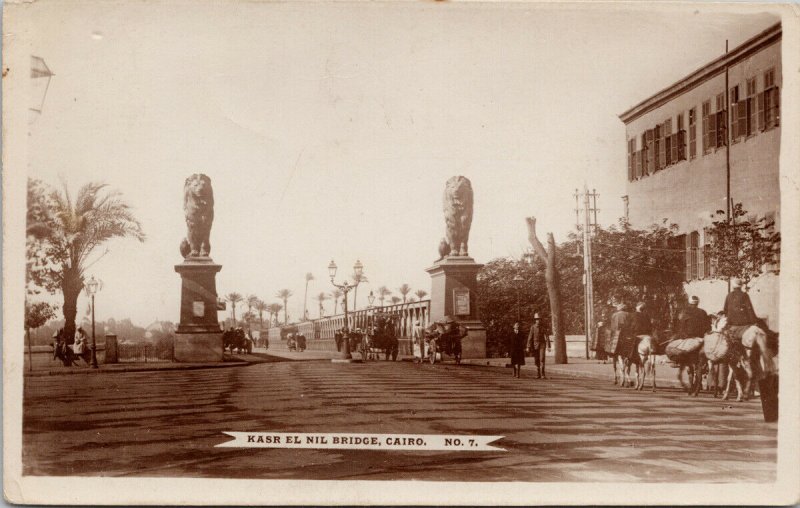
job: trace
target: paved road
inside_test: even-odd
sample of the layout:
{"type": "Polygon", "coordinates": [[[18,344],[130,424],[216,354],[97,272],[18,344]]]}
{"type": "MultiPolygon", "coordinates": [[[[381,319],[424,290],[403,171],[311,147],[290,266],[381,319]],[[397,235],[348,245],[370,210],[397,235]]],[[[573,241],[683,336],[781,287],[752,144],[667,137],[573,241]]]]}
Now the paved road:
{"type": "Polygon", "coordinates": [[[508,369],[487,367],[398,363],[338,364],[320,361],[257,364],[240,368],[108,374],[104,375],[27,377],[25,383],[23,459],[25,475],[179,476],[288,479],[374,479],[570,481],[663,481],[684,482],[775,481],[777,425],[763,423],[758,402],[726,403],[706,396],[696,399],[670,388],[653,394],[617,389],[604,382],[555,376],[550,380],[513,379],[508,369]],[[214,448],[229,439],[222,431],[353,432],[421,434],[482,434],[507,436],[496,443],[507,452],[320,450],[214,448]]]}

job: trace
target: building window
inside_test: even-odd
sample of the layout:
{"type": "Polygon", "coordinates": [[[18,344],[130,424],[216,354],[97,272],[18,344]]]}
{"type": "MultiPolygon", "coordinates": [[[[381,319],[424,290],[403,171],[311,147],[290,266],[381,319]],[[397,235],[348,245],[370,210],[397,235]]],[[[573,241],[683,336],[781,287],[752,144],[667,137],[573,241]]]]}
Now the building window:
{"type": "Polygon", "coordinates": [[[739,90],[739,86],[737,85],[730,89],[729,93],[731,113],[731,139],[733,143],[737,142],[740,136],[738,125],[739,125],[738,118],[739,90]]]}
{"type": "Polygon", "coordinates": [[[678,161],[672,157],[672,120],[668,118],[663,125],[664,137],[664,150],[665,154],[664,167],[666,167],[678,161]]]}
{"type": "Polygon", "coordinates": [[[646,167],[642,169],[644,169],[648,175],[655,173],[655,160],[657,156],[657,152],[655,151],[654,140],[654,129],[650,129],[645,132],[646,142],[646,167]]]}
{"type": "Polygon", "coordinates": [[[633,139],[628,140],[628,180],[632,182],[635,178],[635,154],[636,142],[635,138],[631,138],[633,139]]]}
{"type": "Polygon", "coordinates": [[[757,92],[756,85],[756,78],[751,78],[747,80],[747,91],[746,108],[747,126],[745,135],[748,136],[755,134],[756,122],[756,96],[757,92]]]}
{"type": "Polygon", "coordinates": [[[699,235],[696,231],[689,234],[686,238],[686,280],[689,281],[698,279],[701,272],[699,253],[699,235]]]}
{"type": "Polygon", "coordinates": [[[689,109],[689,144],[690,146],[689,155],[691,159],[695,158],[697,153],[696,146],[696,108],[689,109]]]}
{"type": "Polygon", "coordinates": [[[707,229],[704,232],[704,240],[701,254],[702,256],[702,274],[703,278],[714,278],[716,270],[711,257],[710,252],[713,239],[711,232],[707,229]]]}
{"type": "Polygon", "coordinates": [[[714,148],[720,149],[727,144],[726,134],[727,119],[726,114],[724,93],[721,93],[716,96],[716,119],[711,123],[714,128],[713,131],[714,140],[712,144],[714,148]]]}
{"type": "Polygon", "coordinates": [[[702,148],[704,154],[708,153],[711,147],[711,138],[710,134],[711,128],[710,124],[712,120],[715,121],[716,117],[714,116],[710,116],[710,101],[705,101],[702,105],[702,125],[703,133],[702,148]]]}
{"type": "Polygon", "coordinates": [[[758,124],[760,130],[767,130],[779,125],[779,88],[775,86],[775,74],[774,69],[770,69],[764,73],[764,91],[757,95],[758,113],[758,124]]]}
{"type": "Polygon", "coordinates": [[[654,144],[655,166],[654,170],[658,171],[664,167],[664,159],[665,161],[664,152],[663,127],[662,125],[657,125],[654,130],[654,144]]]}

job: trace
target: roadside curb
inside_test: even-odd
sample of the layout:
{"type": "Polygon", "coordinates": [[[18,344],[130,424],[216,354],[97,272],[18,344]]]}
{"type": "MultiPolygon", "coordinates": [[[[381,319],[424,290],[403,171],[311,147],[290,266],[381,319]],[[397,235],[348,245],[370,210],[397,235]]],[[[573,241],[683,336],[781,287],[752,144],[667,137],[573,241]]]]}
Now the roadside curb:
{"type": "Polygon", "coordinates": [[[174,371],[240,367],[251,365],[256,362],[242,361],[230,361],[210,364],[177,364],[166,367],[145,367],[101,368],[97,369],[85,368],[79,368],[59,370],[24,371],[24,377],[41,377],[67,375],[83,375],[106,374],[141,372],[174,371]]]}

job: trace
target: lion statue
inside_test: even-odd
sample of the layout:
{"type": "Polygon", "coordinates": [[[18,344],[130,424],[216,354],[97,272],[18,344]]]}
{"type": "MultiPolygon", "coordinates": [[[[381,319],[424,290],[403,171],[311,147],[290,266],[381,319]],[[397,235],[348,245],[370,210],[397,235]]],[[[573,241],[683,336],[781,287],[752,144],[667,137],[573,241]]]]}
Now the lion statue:
{"type": "Polygon", "coordinates": [[[462,176],[453,176],[446,183],[443,200],[443,209],[446,226],[446,237],[450,252],[445,255],[453,256],[468,256],[468,245],[469,235],[473,214],[473,192],[470,180],[462,176]]]}
{"type": "Polygon", "coordinates": [[[185,180],[184,193],[184,210],[187,227],[187,236],[180,244],[180,251],[184,258],[191,257],[204,257],[210,255],[210,232],[214,216],[214,205],[213,192],[210,178],[203,174],[194,174],[185,180]]]}

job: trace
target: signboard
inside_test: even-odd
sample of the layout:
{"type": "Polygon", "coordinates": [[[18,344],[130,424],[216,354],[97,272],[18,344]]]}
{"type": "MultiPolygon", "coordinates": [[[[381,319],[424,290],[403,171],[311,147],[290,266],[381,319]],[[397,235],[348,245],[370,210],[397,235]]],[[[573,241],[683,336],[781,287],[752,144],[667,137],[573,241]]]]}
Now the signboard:
{"type": "Polygon", "coordinates": [[[467,316],[471,314],[470,309],[470,293],[468,289],[453,289],[454,305],[454,314],[457,316],[467,316]]]}
{"type": "Polygon", "coordinates": [[[203,301],[195,301],[192,303],[192,307],[193,315],[196,317],[203,317],[205,314],[205,305],[203,301]]]}

